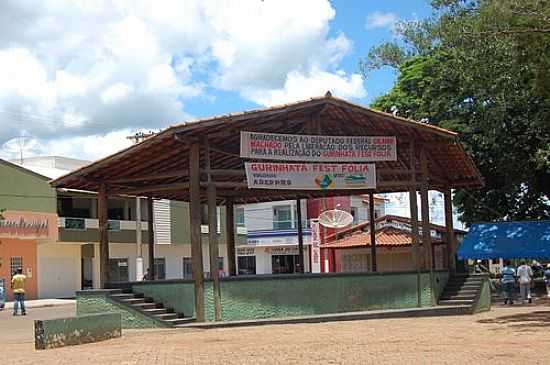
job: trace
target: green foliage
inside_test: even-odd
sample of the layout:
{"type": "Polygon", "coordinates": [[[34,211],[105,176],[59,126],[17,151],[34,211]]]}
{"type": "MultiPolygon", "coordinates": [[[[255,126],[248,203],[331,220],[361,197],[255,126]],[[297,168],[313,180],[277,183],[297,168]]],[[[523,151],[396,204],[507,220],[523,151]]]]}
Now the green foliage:
{"type": "MultiPolygon", "coordinates": [[[[467,223],[501,219],[534,219],[550,217],[550,7],[549,1],[527,0],[481,0],[477,1],[439,0],[431,2],[437,12],[437,17],[420,23],[409,23],[399,29],[404,42],[401,48],[404,56],[395,66],[399,71],[398,80],[390,92],[374,101],[372,107],[389,112],[395,105],[399,115],[421,120],[459,132],[463,142],[485,179],[485,188],[478,190],[458,190],[454,198],[467,223]]],[[[384,47],[378,46],[368,57],[383,65],[386,54],[378,51],[384,47]]]]}

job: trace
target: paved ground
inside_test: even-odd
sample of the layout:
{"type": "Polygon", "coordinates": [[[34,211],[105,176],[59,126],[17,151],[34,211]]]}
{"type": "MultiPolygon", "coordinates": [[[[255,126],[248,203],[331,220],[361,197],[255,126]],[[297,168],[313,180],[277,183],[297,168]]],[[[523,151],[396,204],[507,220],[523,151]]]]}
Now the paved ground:
{"type": "Polygon", "coordinates": [[[282,325],[210,330],[171,330],[125,331],[123,338],[92,344],[41,351],[34,351],[32,339],[32,317],[49,318],[67,315],[74,310],[73,306],[35,309],[28,317],[11,317],[11,313],[0,313],[0,362],[10,364],[161,364],[366,364],[459,364],[468,363],[513,364],[517,363],[540,364],[550,364],[550,308],[547,303],[538,305],[506,307],[496,306],[492,311],[472,316],[376,320],[314,324],[282,325]]]}
{"type": "MultiPolygon", "coordinates": [[[[65,305],[76,304],[76,300],[72,299],[39,299],[37,300],[26,300],[25,303],[26,308],[34,308],[49,307],[60,306],[65,305]]],[[[13,309],[14,302],[5,302],[5,309],[13,309]]]]}

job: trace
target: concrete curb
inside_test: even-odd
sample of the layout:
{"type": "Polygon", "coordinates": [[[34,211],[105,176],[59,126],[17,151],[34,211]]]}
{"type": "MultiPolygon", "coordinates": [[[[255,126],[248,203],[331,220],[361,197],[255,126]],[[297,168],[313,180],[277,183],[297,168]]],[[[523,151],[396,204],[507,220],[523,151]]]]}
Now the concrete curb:
{"type": "MultiPolygon", "coordinates": [[[[25,308],[36,308],[51,307],[67,305],[75,305],[77,300],[63,299],[46,299],[42,300],[31,300],[25,301],[25,308]]],[[[13,309],[14,302],[6,302],[5,305],[4,310],[13,309]]]]}
{"type": "Polygon", "coordinates": [[[385,310],[376,310],[356,312],[337,313],[317,315],[280,318],[274,318],[252,320],[217,322],[194,322],[189,324],[179,325],[175,328],[196,329],[207,329],[224,328],[282,324],[317,323],[343,321],[378,319],[403,318],[443,316],[461,315],[472,314],[469,312],[470,306],[458,305],[460,306],[441,306],[405,309],[385,310]]]}

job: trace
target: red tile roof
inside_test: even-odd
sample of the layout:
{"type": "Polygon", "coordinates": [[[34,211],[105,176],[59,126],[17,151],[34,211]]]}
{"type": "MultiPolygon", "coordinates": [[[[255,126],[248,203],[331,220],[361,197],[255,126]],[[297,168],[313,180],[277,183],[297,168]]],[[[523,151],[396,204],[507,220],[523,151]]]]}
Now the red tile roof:
{"type": "MultiPolygon", "coordinates": [[[[327,242],[334,240],[353,233],[357,231],[362,232],[360,231],[368,230],[369,223],[370,222],[366,221],[351,227],[343,229],[326,237],[327,242]]],[[[410,218],[393,215],[384,215],[384,216],[377,218],[374,223],[378,224],[384,222],[390,223],[393,221],[402,222],[400,223],[410,224],[411,222],[410,218]]],[[[446,227],[434,224],[430,224],[430,228],[435,231],[441,233],[446,234],[446,227]]],[[[462,230],[454,228],[455,234],[464,234],[467,232],[462,230]]],[[[420,228],[422,227],[422,223],[420,220],[418,223],[420,228]]]]}
{"type": "MultiPolygon", "coordinates": [[[[339,239],[335,240],[335,235],[328,236],[332,238],[332,240],[321,245],[321,248],[341,248],[370,247],[370,231],[363,231],[364,225],[351,231],[351,229],[344,233],[339,231],[338,235],[339,239]]],[[[384,227],[377,229],[375,234],[376,244],[377,247],[404,247],[412,245],[412,235],[409,231],[390,226],[384,226],[384,227]]],[[[443,240],[432,237],[432,242],[436,244],[441,244],[443,240]]]]}

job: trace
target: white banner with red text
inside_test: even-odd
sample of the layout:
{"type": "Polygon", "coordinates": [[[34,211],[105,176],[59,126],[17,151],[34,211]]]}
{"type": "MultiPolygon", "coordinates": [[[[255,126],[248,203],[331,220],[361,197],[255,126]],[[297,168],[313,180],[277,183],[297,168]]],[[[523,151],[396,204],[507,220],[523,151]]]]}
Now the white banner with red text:
{"type": "Polygon", "coordinates": [[[383,161],[397,161],[396,136],[334,136],[263,133],[241,131],[241,137],[240,156],[244,158],[292,161],[333,162],[360,162],[383,161]]]}
{"type": "Polygon", "coordinates": [[[347,189],[376,189],[376,173],[374,164],[334,164],[284,163],[276,163],[246,162],[245,166],[248,188],[253,189],[278,189],[301,190],[324,190],[347,189]]]}
{"type": "Polygon", "coordinates": [[[320,225],[317,219],[313,219],[310,221],[311,233],[311,273],[321,273],[321,266],[320,243],[320,225]]]}

